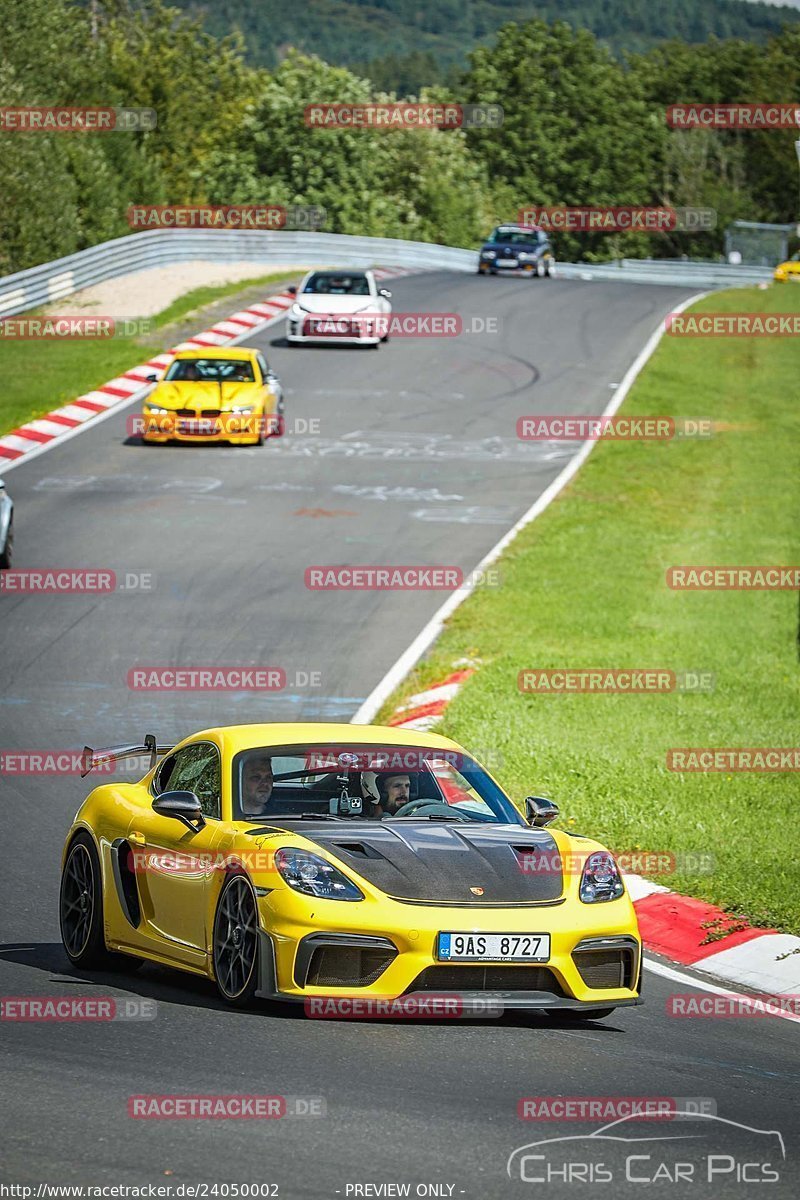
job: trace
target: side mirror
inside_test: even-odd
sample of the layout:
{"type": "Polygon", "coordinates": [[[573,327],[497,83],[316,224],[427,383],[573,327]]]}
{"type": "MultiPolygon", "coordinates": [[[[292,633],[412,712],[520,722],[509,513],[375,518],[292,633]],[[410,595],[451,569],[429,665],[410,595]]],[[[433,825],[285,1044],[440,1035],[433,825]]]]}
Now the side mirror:
{"type": "Polygon", "coordinates": [[[197,832],[204,827],[206,823],[203,814],[200,800],[195,793],[187,790],[175,790],[162,793],[153,800],[152,808],[158,815],[180,821],[193,832],[197,832]]]}
{"type": "Polygon", "coordinates": [[[387,299],[390,299],[392,295],[391,291],[387,289],[381,288],[379,291],[379,295],[387,299]]]}
{"type": "Polygon", "coordinates": [[[297,295],[298,288],[294,285],[290,285],[287,289],[288,294],[297,295]]]}
{"type": "Polygon", "coordinates": [[[158,379],[157,373],[150,373],[145,377],[146,383],[156,383],[158,379]]]}
{"type": "Polygon", "coordinates": [[[559,816],[559,808],[554,802],[546,798],[528,796],[525,801],[526,815],[529,825],[540,828],[547,826],[559,816]]]}

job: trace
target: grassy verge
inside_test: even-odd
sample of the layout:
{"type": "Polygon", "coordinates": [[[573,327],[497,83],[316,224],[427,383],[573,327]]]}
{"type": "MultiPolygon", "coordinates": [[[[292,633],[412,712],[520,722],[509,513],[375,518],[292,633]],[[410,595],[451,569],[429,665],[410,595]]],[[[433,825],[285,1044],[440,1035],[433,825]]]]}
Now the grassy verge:
{"type": "MultiPolygon", "coordinates": [[[[709,439],[599,444],[562,496],[516,539],[499,563],[501,586],[474,595],[456,612],[430,654],[381,713],[384,718],[403,697],[441,677],[462,657],[479,657],[482,665],[449,708],[440,730],[501,764],[494,772],[518,802],[527,794],[549,794],[562,808],[562,824],[598,837],[619,852],[638,850],[714,855],[712,873],[683,870],[658,880],[764,925],[800,932],[800,871],[795,846],[800,799],[797,773],[673,773],[665,764],[671,747],[798,747],[800,668],[798,661],[798,594],[791,592],[678,592],[665,586],[666,569],[679,564],[798,564],[797,450],[800,421],[796,340],[790,337],[753,339],[681,339],[666,337],[623,405],[625,414],[712,418],[722,428],[709,439]],[[712,693],[522,695],[516,682],[521,668],[649,667],[714,672],[712,693]]],[[[800,311],[800,291],[786,286],[719,293],[700,303],[698,311],[800,311]]]]}
{"type": "MultiPolygon", "coordinates": [[[[21,341],[0,340],[0,376],[4,381],[0,394],[0,434],[38,417],[93,389],[175,343],[169,333],[179,321],[197,321],[196,332],[203,328],[203,316],[215,303],[251,288],[275,284],[297,277],[297,271],[263,276],[222,285],[195,289],[180,297],[152,319],[151,333],[141,337],[115,337],[107,340],[21,341]]],[[[76,311],[65,302],[62,312],[76,311]]]]}

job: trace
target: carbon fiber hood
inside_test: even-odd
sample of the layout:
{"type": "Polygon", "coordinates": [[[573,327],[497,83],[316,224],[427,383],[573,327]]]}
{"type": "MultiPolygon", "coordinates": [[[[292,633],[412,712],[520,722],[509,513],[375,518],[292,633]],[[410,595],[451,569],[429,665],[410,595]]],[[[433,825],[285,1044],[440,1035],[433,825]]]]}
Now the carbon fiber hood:
{"type": "Polygon", "coordinates": [[[299,831],[388,895],[399,899],[475,906],[542,903],[558,900],[562,893],[562,879],[556,843],[547,831],[512,825],[478,825],[413,822],[361,821],[338,825],[308,822],[299,831]],[[484,889],[477,895],[472,889],[484,889]]]}

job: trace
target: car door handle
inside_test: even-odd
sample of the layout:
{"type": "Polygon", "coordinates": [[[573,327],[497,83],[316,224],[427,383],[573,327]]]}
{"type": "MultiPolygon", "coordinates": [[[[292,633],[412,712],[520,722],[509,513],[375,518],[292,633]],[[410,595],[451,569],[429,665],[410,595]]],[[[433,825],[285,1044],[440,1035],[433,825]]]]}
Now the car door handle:
{"type": "Polygon", "coordinates": [[[130,843],[139,846],[144,846],[146,842],[145,834],[137,831],[129,833],[128,839],[130,843]]]}

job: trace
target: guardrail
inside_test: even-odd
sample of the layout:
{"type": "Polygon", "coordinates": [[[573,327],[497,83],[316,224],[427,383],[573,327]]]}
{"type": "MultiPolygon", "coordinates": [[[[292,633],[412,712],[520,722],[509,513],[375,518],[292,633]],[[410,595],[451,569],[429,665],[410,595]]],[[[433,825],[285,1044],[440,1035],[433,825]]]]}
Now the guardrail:
{"type": "MultiPolygon", "coordinates": [[[[161,229],[127,235],[0,279],[0,319],[45,304],[59,301],[82,289],[114,277],[150,268],[190,261],[228,262],[247,261],[259,264],[295,262],[300,266],[312,267],[328,265],[366,267],[375,264],[432,270],[475,271],[477,263],[477,251],[428,243],[313,232],[161,229]]],[[[559,263],[559,272],[563,277],[655,283],[716,288],[751,284],[771,279],[771,271],[765,268],[734,267],[724,263],[624,259],[609,263],[559,263]]]]}

